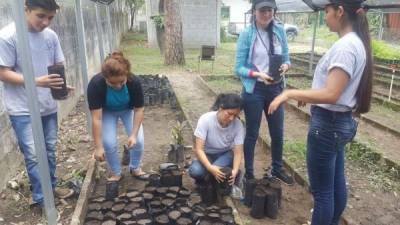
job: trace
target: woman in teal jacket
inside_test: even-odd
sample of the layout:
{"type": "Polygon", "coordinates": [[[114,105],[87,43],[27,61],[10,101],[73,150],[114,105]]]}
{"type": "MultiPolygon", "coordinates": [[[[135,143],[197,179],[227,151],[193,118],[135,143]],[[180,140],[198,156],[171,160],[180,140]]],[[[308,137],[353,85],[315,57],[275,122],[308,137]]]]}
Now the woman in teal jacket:
{"type": "Polygon", "coordinates": [[[266,116],[271,139],[272,161],[272,166],[271,175],[288,184],[293,184],[293,179],[283,171],[282,167],[283,133],[284,110],[282,106],[272,114],[268,115],[266,111],[273,99],[283,91],[284,85],[283,77],[278,73],[274,72],[273,65],[278,65],[276,69],[283,73],[289,69],[290,65],[287,40],[283,25],[273,19],[277,9],[275,0],[254,0],[252,6],[254,22],[251,26],[247,27],[240,35],[237,44],[237,50],[235,70],[237,76],[241,79],[243,86],[243,91],[242,96],[244,103],[244,110],[246,121],[246,134],[244,144],[245,166],[246,171],[245,176],[246,179],[254,178],[254,168],[253,168],[255,144],[258,136],[263,110],[266,116]]]}

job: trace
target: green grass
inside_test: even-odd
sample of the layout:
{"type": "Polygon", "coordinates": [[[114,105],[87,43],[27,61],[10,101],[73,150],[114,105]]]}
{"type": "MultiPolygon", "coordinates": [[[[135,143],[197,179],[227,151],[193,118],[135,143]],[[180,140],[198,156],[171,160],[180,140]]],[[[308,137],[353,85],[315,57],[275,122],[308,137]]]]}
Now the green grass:
{"type": "MultiPolygon", "coordinates": [[[[366,178],[376,187],[388,191],[396,190],[400,190],[400,185],[398,181],[400,180],[399,168],[389,167],[383,163],[381,155],[375,152],[369,147],[367,145],[356,142],[352,142],[346,146],[346,159],[352,162],[352,164],[365,169],[363,170],[368,171],[366,178]]],[[[307,148],[305,140],[302,141],[298,140],[285,140],[284,147],[284,154],[285,158],[296,170],[305,171],[306,169],[306,150],[307,148]]]]}
{"type": "Polygon", "coordinates": [[[373,101],[371,104],[371,109],[368,115],[371,115],[375,117],[379,120],[379,118],[383,118],[384,124],[388,124],[397,129],[400,127],[400,112],[397,111],[392,109],[390,105],[386,104],[378,103],[373,101]]]}
{"type": "Polygon", "coordinates": [[[223,79],[216,79],[208,80],[207,83],[210,87],[218,93],[223,93],[230,92],[237,93],[237,94],[241,93],[242,87],[242,85],[239,80],[231,78],[225,78],[223,79]]]}
{"type": "Polygon", "coordinates": [[[284,149],[283,154],[284,152],[285,159],[289,161],[291,165],[298,169],[300,168],[303,169],[307,166],[305,165],[306,159],[306,146],[305,141],[291,140],[285,140],[284,145],[284,149]]]}
{"type": "MultiPolygon", "coordinates": [[[[216,58],[214,64],[214,69],[212,70],[212,61],[203,61],[200,66],[200,73],[198,70],[198,58],[200,51],[199,49],[184,49],[186,65],[182,66],[168,66],[164,65],[164,58],[156,48],[149,48],[147,45],[147,38],[146,34],[129,32],[123,36],[124,38],[122,48],[128,56],[132,64],[132,69],[134,73],[141,74],[159,74],[177,70],[195,72],[205,75],[234,75],[235,58],[236,50],[236,42],[224,42],[216,49],[216,58]]],[[[322,44],[325,46],[333,44],[338,38],[336,33],[329,32],[327,27],[321,26],[317,31],[317,39],[321,41],[316,44],[322,44]]],[[[312,29],[308,28],[301,32],[299,37],[295,40],[308,40],[306,39],[312,37],[312,29]]],[[[297,52],[296,51],[305,47],[294,43],[290,43],[289,46],[291,51],[297,52]]]]}
{"type": "Polygon", "coordinates": [[[400,60],[400,54],[399,49],[395,49],[389,46],[386,42],[382,41],[373,40],[372,43],[372,49],[374,56],[382,60],[387,60],[389,64],[390,62],[391,64],[390,60],[400,60]]]}
{"type": "MultiPolygon", "coordinates": [[[[316,45],[327,46],[331,46],[334,42],[338,40],[339,38],[337,34],[333,32],[330,32],[328,28],[325,26],[321,26],[317,28],[316,33],[316,45]]],[[[312,27],[301,30],[298,37],[296,37],[295,41],[300,41],[304,42],[311,43],[311,42],[313,35],[313,27],[312,27]]]]}
{"type": "Polygon", "coordinates": [[[370,149],[370,147],[365,144],[359,143],[354,141],[346,146],[346,158],[351,161],[355,164],[369,171],[367,177],[368,180],[377,187],[381,188],[387,191],[396,190],[400,190],[400,186],[399,179],[400,181],[400,176],[399,172],[400,168],[391,167],[384,163],[381,155],[370,149]]]}
{"type": "MultiPolygon", "coordinates": [[[[132,71],[137,74],[159,74],[177,70],[184,71],[198,71],[198,58],[200,51],[199,49],[185,49],[184,51],[186,64],[183,66],[168,66],[164,65],[164,57],[157,48],[151,48],[147,46],[146,34],[130,33],[125,34],[121,47],[132,64],[132,71]]],[[[212,61],[203,61],[200,66],[200,73],[207,75],[234,75],[234,68],[236,48],[236,43],[230,42],[221,43],[221,45],[216,51],[216,59],[214,63],[214,68],[212,71],[212,61]]]]}
{"type": "MultiPolygon", "coordinates": [[[[390,44],[384,41],[378,40],[373,40],[371,44],[372,46],[372,50],[374,57],[387,62],[387,63],[391,63],[392,60],[400,60],[400,49],[398,45],[390,44]]],[[[339,39],[338,35],[334,32],[330,32],[326,26],[321,26],[317,28],[316,35],[316,46],[330,46],[339,39]]],[[[295,42],[304,42],[306,43],[311,42],[313,35],[313,27],[306,28],[301,30],[298,37],[296,37],[295,42]]],[[[290,47],[290,42],[289,45],[290,47]]]]}
{"type": "Polygon", "coordinates": [[[132,41],[130,40],[139,41],[146,41],[147,39],[147,33],[139,33],[129,32],[123,35],[125,36],[123,37],[124,41],[132,41]]]}
{"type": "Polygon", "coordinates": [[[305,78],[293,77],[289,77],[287,80],[288,84],[297,88],[302,89],[310,89],[311,87],[311,80],[308,80],[310,79],[303,77],[305,78]]]}

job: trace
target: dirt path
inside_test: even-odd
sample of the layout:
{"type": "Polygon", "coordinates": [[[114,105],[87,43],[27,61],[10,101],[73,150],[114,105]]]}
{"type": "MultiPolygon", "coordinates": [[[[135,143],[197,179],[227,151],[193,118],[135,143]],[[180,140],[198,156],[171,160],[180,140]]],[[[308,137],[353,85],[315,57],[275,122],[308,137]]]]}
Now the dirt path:
{"type": "MultiPolygon", "coordinates": [[[[149,173],[158,173],[159,164],[167,161],[167,154],[171,140],[170,133],[172,128],[181,117],[181,112],[178,110],[174,110],[169,107],[169,105],[160,105],[156,106],[147,106],[145,110],[144,127],[145,147],[142,165],[143,170],[149,173]]],[[[119,193],[123,193],[130,189],[134,189],[143,190],[145,182],[134,178],[130,175],[127,166],[123,166],[123,179],[120,183],[119,193]]],[[[108,171],[107,164],[103,163],[100,166],[103,172],[100,176],[100,178],[97,182],[92,194],[91,197],[104,197],[106,185],[106,178],[108,171]]],[[[128,140],[122,125],[119,128],[119,149],[122,149],[122,145],[128,140]]],[[[186,145],[190,145],[191,141],[192,133],[191,129],[184,129],[184,141],[186,145]]],[[[191,179],[186,174],[183,178],[184,187],[193,188],[191,179]]],[[[190,155],[191,151],[186,153],[190,155]]]]}
{"type": "MultiPolygon", "coordinates": [[[[389,159],[394,162],[398,165],[400,165],[400,138],[392,133],[387,132],[383,129],[376,127],[364,120],[360,120],[359,123],[356,137],[357,141],[369,146],[375,151],[381,154],[385,158],[389,159]]],[[[379,112],[380,109],[372,108],[370,113],[366,114],[365,117],[370,118],[381,123],[390,127],[397,128],[399,124],[398,122],[399,118],[394,119],[392,115],[385,113],[386,110],[381,106],[379,107],[385,112],[379,112]]],[[[307,113],[310,111],[310,105],[308,105],[301,110],[307,113]]],[[[392,112],[400,115],[399,112],[392,112]]],[[[294,100],[292,103],[297,104],[294,100]]]]}
{"type": "MultiPolygon", "coordinates": [[[[61,124],[59,134],[57,156],[58,160],[57,173],[60,181],[71,179],[71,174],[81,170],[84,175],[86,173],[85,166],[88,159],[92,157],[93,146],[86,131],[86,118],[84,112],[82,100],[61,124]]],[[[170,133],[171,129],[182,116],[180,110],[172,109],[167,105],[159,105],[157,106],[148,106],[145,110],[144,128],[145,136],[145,149],[143,161],[143,169],[148,172],[158,172],[158,165],[166,160],[168,147],[171,141],[170,133]]],[[[29,187],[27,178],[25,175],[21,180],[23,185],[20,190],[16,191],[7,188],[1,193],[0,216],[3,220],[0,225],[30,225],[45,224],[46,219],[35,214],[28,208],[28,199],[30,195],[29,187]]],[[[59,224],[64,225],[69,224],[76,202],[77,197],[74,197],[62,202],[56,198],[56,205],[61,217],[59,224]]],[[[109,173],[106,163],[99,163],[99,173],[100,177],[92,196],[104,196],[105,188],[105,178],[109,173]]],[[[130,176],[126,167],[123,167],[124,178],[121,187],[121,192],[126,189],[134,187],[140,189],[145,183],[130,176]]],[[[118,139],[121,150],[127,138],[122,125],[120,125],[118,139]]],[[[190,128],[184,129],[184,139],[185,145],[192,145],[192,132],[190,128]]],[[[189,177],[185,175],[183,180],[185,187],[192,188],[192,181],[189,177]]]]}
{"type": "MultiPolygon", "coordinates": [[[[311,196],[304,187],[297,184],[291,187],[283,186],[283,206],[281,209],[277,220],[265,219],[258,220],[250,217],[249,214],[249,208],[245,207],[242,203],[235,201],[235,204],[239,211],[241,217],[246,224],[261,224],[265,225],[270,224],[274,224],[297,225],[306,223],[310,216],[310,210],[312,207],[312,203],[311,196]]],[[[189,115],[190,123],[194,125],[196,124],[199,117],[202,113],[207,112],[215,99],[215,95],[211,92],[203,85],[197,76],[190,74],[177,73],[172,75],[167,75],[183,110],[189,115]]],[[[262,149],[260,145],[257,145],[255,159],[256,177],[261,177],[264,172],[264,169],[270,165],[270,156],[266,154],[266,149],[262,149]]]]}
{"type": "MultiPolygon", "coordinates": [[[[86,118],[84,112],[84,107],[82,99],[70,114],[61,122],[59,130],[59,138],[57,142],[57,167],[56,172],[58,179],[58,183],[67,185],[69,181],[82,179],[86,172],[86,164],[88,159],[92,157],[93,148],[86,130],[86,118]]],[[[14,190],[7,188],[1,193],[2,197],[0,201],[0,216],[5,220],[0,222],[1,225],[28,225],[45,224],[45,218],[34,213],[29,207],[29,198],[31,194],[29,188],[29,184],[24,167],[20,167],[20,189],[14,190]]],[[[64,200],[55,199],[56,207],[60,215],[60,225],[68,224],[76,203],[77,197],[76,195],[68,199],[64,200]]]]}
{"type": "MultiPolygon", "coordinates": [[[[400,219],[400,205],[399,198],[395,192],[387,192],[381,189],[376,183],[376,178],[371,176],[370,172],[352,163],[346,163],[346,173],[349,192],[348,204],[344,215],[350,224],[375,225],[395,225],[400,219]]],[[[308,123],[304,121],[304,117],[299,115],[292,110],[287,108],[285,116],[285,139],[294,142],[304,142],[306,138],[306,133],[308,129],[308,123]],[[296,129],[292,129],[295,125],[296,129]]],[[[306,170],[305,163],[297,168],[297,171],[306,176],[306,170]]]]}

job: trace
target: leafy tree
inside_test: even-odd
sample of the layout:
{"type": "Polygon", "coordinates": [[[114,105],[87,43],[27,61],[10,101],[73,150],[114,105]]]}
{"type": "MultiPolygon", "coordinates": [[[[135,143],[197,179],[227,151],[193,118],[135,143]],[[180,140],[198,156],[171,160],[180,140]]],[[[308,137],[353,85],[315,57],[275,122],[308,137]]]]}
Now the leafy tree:
{"type": "Polygon", "coordinates": [[[130,11],[131,20],[130,22],[130,26],[129,30],[132,30],[133,28],[134,20],[137,13],[140,8],[144,5],[145,1],[146,0],[126,0],[126,5],[129,7],[130,11]]]}

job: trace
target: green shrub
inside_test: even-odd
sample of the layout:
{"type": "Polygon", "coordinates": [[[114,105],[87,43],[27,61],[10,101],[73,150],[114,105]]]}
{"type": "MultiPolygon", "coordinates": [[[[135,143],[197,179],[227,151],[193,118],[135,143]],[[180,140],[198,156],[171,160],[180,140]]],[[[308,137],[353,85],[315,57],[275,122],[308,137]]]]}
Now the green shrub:
{"type": "Polygon", "coordinates": [[[221,27],[220,30],[220,39],[222,43],[232,42],[236,42],[237,38],[236,36],[229,36],[227,33],[225,28],[221,27]]]}
{"type": "Polygon", "coordinates": [[[160,28],[164,28],[164,15],[157,15],[149,17],[154,21],[155,25],[160,28]]]}
{"type": "Polygon", "coordinates": [[[383,41],[379,41],[373,40],[372,43],[372,48],[373,56],[376,58],[387,60],[400,60],[400,52],[396,49],[394,49],[389,46],[383,41]]]}
{"type": "Polygon", "coordinates": [[[220,38],[221,42],[226,42],[227,36],[227,34],[224,27],[221,26],[220,29],[220,38]]]}

